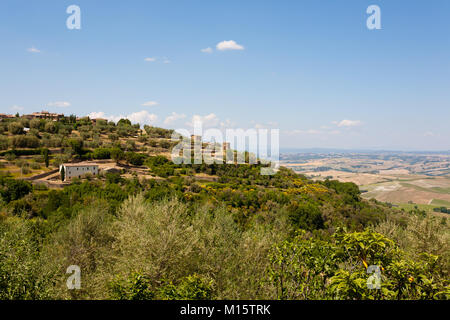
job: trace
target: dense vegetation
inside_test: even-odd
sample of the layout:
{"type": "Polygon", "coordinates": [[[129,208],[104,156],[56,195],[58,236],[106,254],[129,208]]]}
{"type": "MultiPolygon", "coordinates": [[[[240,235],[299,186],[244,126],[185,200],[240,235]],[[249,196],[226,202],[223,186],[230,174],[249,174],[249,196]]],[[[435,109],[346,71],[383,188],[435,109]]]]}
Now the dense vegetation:
{"type": "Polygon", "coordinates": [[[260,176],[261,164],[251,165],[220,164],[206,165],[176,165],[160,154],[168,151],[173,144],[170,130],[145,126],[143,131],[125,119],[113,124],[100,120],[94,124],[87,118],[78,120],[73,115],[61,121],[14,119],[0,123],[0,147],[3,166],[0,183],[0,299],[384,299],[446,299],[450,298],[449,275],[450,268],[449,241],[450,231],[447,218],[427,215],[419,210],[406,212],[375,201],[364,201],[356,184],[333,181],[315,182],[282,167],[274,176],[260,176]],[[8,168],[14,167],[33,171],[32,163],[41,164],[41,169],[76,159],[111,159],[127,168],[131,166],[149,171],[153,177],[147,178],[135,174],[108,173],[95,177],[87,176],[59,189],[25,181],[8,168]],[[68,290],[66,268],[75,264],[81,268],[81,290],[68,290]],[[367,282],[374,279],[374,274],[369,272],[374,264],[380,268],[381,289],[368,289],[367,282]]]}

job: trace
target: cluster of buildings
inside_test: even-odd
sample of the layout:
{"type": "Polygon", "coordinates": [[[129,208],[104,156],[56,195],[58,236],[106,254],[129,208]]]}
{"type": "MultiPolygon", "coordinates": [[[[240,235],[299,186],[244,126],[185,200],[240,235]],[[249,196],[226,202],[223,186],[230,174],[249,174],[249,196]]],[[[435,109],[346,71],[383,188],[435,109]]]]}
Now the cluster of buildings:
{"type": "MultiPolygon", "coordinates": [[[[31,114],[22,115],[22,117],[29,119],[47,119],[55,121],[62,119],[64,116],[64,114],[53,113],[46,111],[42,111],[40,112],[34,112],[31,114]]],[[[6,114],[0,113],[0,119],[11,119],[17,117],[14,115],[10,114],[6,114]]]]}
{"type": "Polygon", "coordinates": [[[6,119],[15,118],[15,115],[0,113],[0,119],[6,119]]]}
{"type": "MultiPolygon", "coordinates": [[[[25,114],[20,117],[22,117],[30,120],[35,119],[46,119],[48,120],[57,121],[62,119],[66,116],[62,113],[54,113],[47,111],[43,111],[39,112],[34,112],[30,114],[25,114]]],[[[11,119],[16,117],[16,116],[12,114],[8,114],[0,113],[0,120],[5,119],[11,119]]],[[[89,120],[94,124],[99,120],[108,121],[107,119],[99,118],[94,118],[89,120]]],[[[77,122],[78,121],[82,119],[84,118],[82,117],[76,117],[77,122]]]]}
{"type": "Polygon", "coordinates": [[[22,116],[24,117],[31,120],[32,119],[47,119],[55,121],[57,121],[63,118],[64,118],[64,114],[53,113],[46,111],[43,111],[39,112],[33,112],[32,114],[24,115],[22,116]]]}

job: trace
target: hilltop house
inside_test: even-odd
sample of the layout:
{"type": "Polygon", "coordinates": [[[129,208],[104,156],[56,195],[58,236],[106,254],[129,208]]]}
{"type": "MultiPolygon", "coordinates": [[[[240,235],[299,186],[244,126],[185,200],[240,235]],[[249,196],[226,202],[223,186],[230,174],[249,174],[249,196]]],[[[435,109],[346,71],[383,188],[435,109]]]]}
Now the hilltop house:
{"type": "Polygon", "coordinates": [[[15,118],[15,115],[7,114],[0,113],[0,119],[10,119],[15,118]]]}
{"type": "Polygon", "coordinates": [[[59,170],[61,174],[62,181],[66,181],[70,180],[75,177],[81,177],[88,173],[89,173],[95,176],[99,174],[99,168],[98,164],[92,163],[86,163],[80,162],[82,163],[68,163],[60,165],[60,169],[59,170]]]}
{"type": "Polygon", "coordinates": [[[64,116],[64,114],[51,113],[47,111],[43,111],[39,112],[35,112],[31,114],[25,115],[24,116],[25,118],[32,119],[49,119],[55,121],[62,119],[64,116]]]}

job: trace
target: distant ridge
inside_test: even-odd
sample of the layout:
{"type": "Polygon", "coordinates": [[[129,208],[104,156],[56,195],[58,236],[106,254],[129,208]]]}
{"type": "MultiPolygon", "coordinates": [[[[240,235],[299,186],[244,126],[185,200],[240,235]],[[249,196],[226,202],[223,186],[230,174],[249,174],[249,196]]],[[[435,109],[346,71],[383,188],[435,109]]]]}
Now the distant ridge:
{"type": "Polygon", "coordinates": [[[340,154],[361,153],[382,154],[380,153],[387,154],[437,154],[450,155],[450,150],[445,150],[441,151],[431,150],[430,151],[424,150],[410,150],[412,151],[400,150],[366,149],[346,149],[324,148],[280,148],[280,153],[283,154],[309,153],[326,154],[340,154]]]}

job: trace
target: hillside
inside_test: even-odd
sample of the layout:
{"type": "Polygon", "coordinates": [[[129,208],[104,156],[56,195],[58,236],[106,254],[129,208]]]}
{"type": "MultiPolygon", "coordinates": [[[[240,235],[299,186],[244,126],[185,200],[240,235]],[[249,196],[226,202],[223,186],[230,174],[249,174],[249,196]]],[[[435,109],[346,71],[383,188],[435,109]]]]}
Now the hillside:
{"type": "Polygon", "coordinates": [[[363,198],[357,184],[332,180],[311,180],[283,166],[274,176],[260,175],[261,164],[174,164],[170,159],[171,150],[177,142],[171,140],[173,130],[135,124],[124,118],[116,123],[105,120],[61,116],[55,119],[16,117],[2,119],[0,125],[0,299],[397,299],[446,299],[450,297],[449,280],[449,224],[447,216],[436,218],[417,208],[394,208],[389,204],[363,198]],[[88,174],[68,181],[61,181],[60,164],[80,162],[99,165],[99,175],[88,174]],[[68,290],[66,269],[72,265],[80,266],[83,277],[81,290],[68,290]],[[382,290],[367,288],[367,268],[371,265],[381,266],[382,290]]]}

